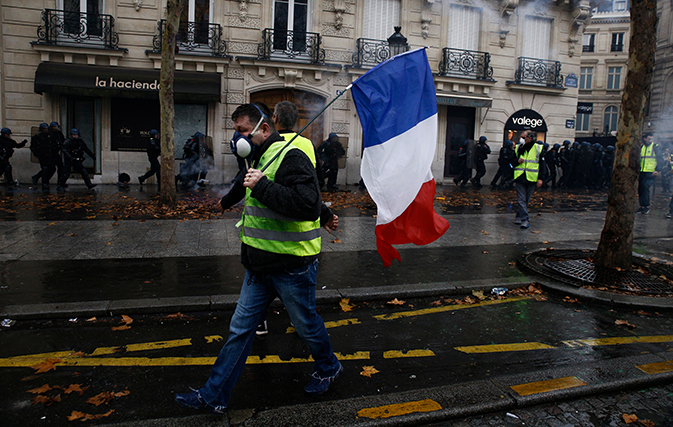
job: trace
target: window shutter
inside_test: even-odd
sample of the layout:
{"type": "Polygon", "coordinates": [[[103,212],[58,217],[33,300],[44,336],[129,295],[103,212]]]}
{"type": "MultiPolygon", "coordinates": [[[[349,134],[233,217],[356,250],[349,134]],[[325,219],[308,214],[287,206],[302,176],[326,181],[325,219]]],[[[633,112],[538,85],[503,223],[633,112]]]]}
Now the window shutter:
{"type": "Polygon", "coordinates": [[[363,37],[372,39],[385,40],[393,34],[395,26],[399,26],[400,20],[400,0],[366,0],[364,7],[363,37]]]}
{"type": "Polygon", "coordinates": [[[449,48],[469,50],[475,51],[479,50],[479,40],[481,17],[481,10],[477,8],[461,6],[451,5],[449,20],[449,27],[448,46],[449,48]]]}
{"type": "Polygon", "coordinates": [[[522,56],[526,57],[546,60],[550,58],[550,45],[552,26],[552,20],[538,17],[526,16],[523,31],[523,49],[522,56]]]}

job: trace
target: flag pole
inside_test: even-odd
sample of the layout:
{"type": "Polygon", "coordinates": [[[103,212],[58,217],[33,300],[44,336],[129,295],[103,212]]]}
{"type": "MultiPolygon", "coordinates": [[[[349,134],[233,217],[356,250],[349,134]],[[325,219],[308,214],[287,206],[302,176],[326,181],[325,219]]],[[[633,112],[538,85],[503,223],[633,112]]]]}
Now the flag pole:
{"type": "Polygon", "coordinates": [[[342,95],[346,92],[352,87],[352,83],[348,85],[348,86],[326,105],[325,105],[319,113],[315,116],[298,132],[286,143],[280,151],[276,154],[264,165],[260,171],[264,172],[268,167],[299,135],[309,126],[330,106],[342,95]]]}

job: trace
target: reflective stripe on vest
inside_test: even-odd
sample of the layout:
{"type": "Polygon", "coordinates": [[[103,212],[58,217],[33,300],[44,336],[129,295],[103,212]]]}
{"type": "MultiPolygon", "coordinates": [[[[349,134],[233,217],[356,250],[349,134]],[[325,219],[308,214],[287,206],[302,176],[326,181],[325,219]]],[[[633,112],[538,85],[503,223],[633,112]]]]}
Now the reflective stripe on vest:
{"type": "MultiPolygon", "coordinates": [[[[320,229],[320,219],[313,221],[301,221],[276,213],[251,196],[251,190],[246,188],[245,205],[242,220],[243,226],[241,232],[241,238],[242,242],[252,247],[269,252],[299,256],[306,256],[317,255],[320,251],[321,246],[320,229]]],[[[266,169],[264,173],[268,180],[274,181],[276,173],[285,156],[290,150],[299,149],[292,144],[281,152],[277,159],[266,169]]],[[[261,167],[285,146],[286,141],[280,141],[272,144],[262,156],[257,167],[261,167]]]]}
{"type": "MultiPolygon", "coordinates": [[[[293,140],[292,144],[303,151],[307,155],[315,168],[316,162],[315,149],[313,143],[309,139],[299,135],[293,140]]],[[[280,136],[284,137],[285,141],[289,141],[297,134],[293,132],[291,133],[284,133],[280,136]]]]}
{"type": "Polygon", "coordinates": [[[514,170],[514,178],[515,180],[525,172],[526,180],[532,182],[537,182],[539,171],[539,159],[542,145],[536,143],[534,146],[535,149],[530,149],[525,153],[523,155],[524,162],[517,165],[514,170]]]}
{"type": "Polygon", "coordinates": [[[641,148],[641,165],[640,172],[655,172],[657,163],[655,154],[653,149],[654,147],[654,142],[648,146],[644,145],[641,148]]]}

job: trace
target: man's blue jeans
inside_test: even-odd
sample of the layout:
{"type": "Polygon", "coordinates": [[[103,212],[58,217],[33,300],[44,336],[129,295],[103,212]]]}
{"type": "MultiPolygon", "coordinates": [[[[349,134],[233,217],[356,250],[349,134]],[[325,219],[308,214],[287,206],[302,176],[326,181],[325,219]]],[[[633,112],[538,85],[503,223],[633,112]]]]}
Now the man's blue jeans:
{"type": "Polygon", "coordinates": [[[235,312],[231,319],[228,339],[216,360],[207,383],[199,391],[202,398],[212,406],[227,406],[233,388],[243,370],[254,339],[257,326],[264,320],[268,306],[277,296],[281,299],[299,336],[307,343],[315,361],[314,370],[322,377],[328,377],[336,374],[340,364],[333,352],[323,320],[316,312],[315,291],[317,272],[317,260],[309,265],[292,270],[274,274],[256,275],[247,270],[235,312]]]}
{"type": "Polygon", "coordinates": [[[650,206],[651,188],[654,181],[653,172],[640,172],[639,175],[639,188],[638,186],[639,202],[641,208],[650,206]]]}
{"type": "Polygon", "coordinates": [[[524,182],[515,181],[516,194],[517,198],[518,209],[516,215],[516,219],[523,221],[529,221],[528,205],[538,182],[532,182],[528,181],[524,182]]]}

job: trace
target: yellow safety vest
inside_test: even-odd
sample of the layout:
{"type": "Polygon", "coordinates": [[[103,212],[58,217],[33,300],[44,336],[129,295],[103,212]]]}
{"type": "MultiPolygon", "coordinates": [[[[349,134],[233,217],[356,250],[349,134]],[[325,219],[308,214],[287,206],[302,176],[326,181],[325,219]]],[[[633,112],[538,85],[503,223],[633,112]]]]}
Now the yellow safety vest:
{"type": "Polygon", "coordinates": [[[657,163],[654,151],[654,142],[648,146],[643,144],[641,148],[641,163],[640,172],[654,172],[656,169],[657,163]]]}
{"type": "MultiPolygon", "coordinates": [[[[311,140],[300,135],[293,140],[292,144],[303,151],[307,155],[311,161],[315,168],[316,163],[315,150],[314,146],[311,140]]],[[[293,132],[291,133],[285,133],[279,134],[287,141],[289,141],[297,134],[293,132]]]]}
{"type": "Polygon", "coordinates": [[[517,165],[514,170],[514,178],[515,180],[525,172],[526,181],[537,182],[539,173],[539,159],[542,148],[542,145],[536,143],[533,148],[529,149],[523,156],[524,162],[517,165]]]}
{"type": "MultiPolygon", "coordinates": [[[[245,206],[242,219],[241,241],[249,246],[272,253],[287,254],[298,256],[310,256],[319,254],[321,248],[320,227],[320,218],[313,221],[302,221],[287,217],[271,210],[251,195],[251,189],[246,187],[245,206]]],[[[286,154],[291,150],[299,149],[292,144],[281,152],[277,159],[272,162],[264,173],[268,180],[274,181],[275,175],[286,154]]],[[[258,164],[260,167],[264,165],[277,153],[285,147],[287,141],[279,141],[272,144],[261,157],[258,164]]]]}

